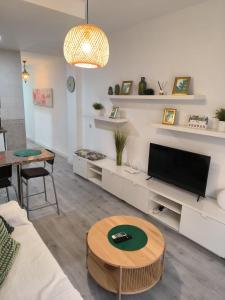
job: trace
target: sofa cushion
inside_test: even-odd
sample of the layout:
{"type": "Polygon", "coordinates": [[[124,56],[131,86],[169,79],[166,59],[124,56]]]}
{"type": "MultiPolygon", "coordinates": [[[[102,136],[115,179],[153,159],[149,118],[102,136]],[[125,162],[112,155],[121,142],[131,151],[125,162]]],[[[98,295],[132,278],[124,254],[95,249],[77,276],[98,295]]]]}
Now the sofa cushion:
{"type": "Polygon", "coordinates": [[[19,249],[20,245],[20,244],[13,239],[8,232],[6,228],[2,219],[0,219],[0,288],[7,276],[12,266],[19,249]]]}
{"type": "Polygon", "coordinates": [[[7,222],[3,216],[0,216],[0,218],[3,222],[9,234],[11,234],[13,232],[14,228],[13,226],[12,226],[7,222]]]}
{"type": "Polygon", "coordinates": [[[0,205],[0,215],[4,217],[4,218],[10,225],[14,227],[22,225],[31,224],[28,220],[27,218],[27,214],[25,210],[20,208],[17,201],[10,201],[6,203],[0,205]]]}

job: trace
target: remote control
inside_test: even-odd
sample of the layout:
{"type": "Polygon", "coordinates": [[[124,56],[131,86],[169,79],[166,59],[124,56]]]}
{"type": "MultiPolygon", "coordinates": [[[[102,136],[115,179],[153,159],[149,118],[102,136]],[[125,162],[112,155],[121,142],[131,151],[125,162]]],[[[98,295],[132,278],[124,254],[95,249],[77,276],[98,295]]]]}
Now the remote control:
{"type": "Polygon", "coordinates": [[[115,243],[119,243],[125,241],[126,241],[132,238],[132,236],[128,234],[127,234],[124,232],[121,232],[117,233],[113,235],[112,234],[112,238],[115,243]]]}

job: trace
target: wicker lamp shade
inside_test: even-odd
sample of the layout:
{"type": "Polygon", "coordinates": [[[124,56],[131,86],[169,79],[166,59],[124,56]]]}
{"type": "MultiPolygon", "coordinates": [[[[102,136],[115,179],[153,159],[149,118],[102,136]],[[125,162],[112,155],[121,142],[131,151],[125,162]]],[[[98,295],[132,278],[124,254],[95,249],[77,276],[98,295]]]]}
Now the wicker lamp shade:
{"type": "Polygon", "coordinates": [[[67,34],[65,38],[64,45],[64,54],[65,58],[68,63],[79,67],[90,68],[99,68],[103,67],[107,64],[109,57],[109,45],[108,40],[106,35],[100,28],[95,25],[91,24],[82,24],[84,25],[79,25],[72,28],[67,34]]]}

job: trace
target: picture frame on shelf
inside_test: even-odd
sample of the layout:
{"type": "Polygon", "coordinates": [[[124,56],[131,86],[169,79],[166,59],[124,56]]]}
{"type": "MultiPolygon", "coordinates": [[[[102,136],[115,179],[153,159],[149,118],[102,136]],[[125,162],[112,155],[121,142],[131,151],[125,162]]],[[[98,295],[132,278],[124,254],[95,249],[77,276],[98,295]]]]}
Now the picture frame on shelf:
{"type": "Polygon", "coordinates": [[[121,92],[120,90],[120,95],[130,95],[131,90],[133,82],[134,81],[123,81],[122,83],[121,92]]]}
{"type": "Polygon", "coordinates": [[[192,77],[188,77],[182,76],[180,77],[175,77],[175,79],[172,94],[175,95],[187,95],[189,94],[189,90],[191,78],[192,77]]]}
{"type": "Polygon", "coordinates": [[[109,118],[114,119],[118,118],[119,112],[119,107],[117,106],[113,106],[112,110],[110,114],[109,118]]]}
{"type": "Polygon", "coordinates": [[[188,125],[189,128],[203,129],[207,129],[208,127],[209,118],[205,116],[193,115],[192,114],[189,118],[188,125]]]}
{"type": "Polygon", "coordinates": [[[172,108],[165,108],[164,111],[163,115],[162,124],[169,125],[174,125],[175,121],[176,113],[176,109],[172,108]]]}

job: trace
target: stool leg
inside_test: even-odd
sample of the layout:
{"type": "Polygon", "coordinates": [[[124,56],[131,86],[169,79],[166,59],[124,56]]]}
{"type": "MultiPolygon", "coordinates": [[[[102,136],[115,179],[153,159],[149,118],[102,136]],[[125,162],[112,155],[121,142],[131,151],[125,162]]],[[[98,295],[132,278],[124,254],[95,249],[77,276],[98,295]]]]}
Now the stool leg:
{"type": "Polygon", "coordinates": [[[28,180],[26,180],[26,193],[27,207],[27,216],[29,220],[29,191],[28,180]]]}
{"type": "Polygon", "coordinates": [[[52,180],[53,186],[55,197],[57,209],[58,216],[60,213],[59,208],[57,195],[56,192],[55,184],[54,179],[52,174],[50,174],[52,180]]]}
{"type": "MultiPolygon", "coordinates": [[[[16,198],[18,202],[18,196],[15,186],[12,184],[11,186],[13,187],[16,197],[16,198]]],[[[23,206],[23,203],[22,204],[23,206]]]]}
{"type": "Polygon", "coordinates": [[[43,177],[44,190],[45,196],[45,200],[47,203],[47,199],[46,186],[45,177],[43,177]]]}
{"type": "Polygon", "coordinates": [[[10,200],[9,195],[9,191],[7,186],[6,188],[7,198],[9,202],[10,200]]]}

